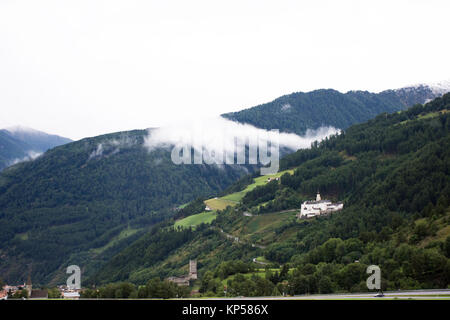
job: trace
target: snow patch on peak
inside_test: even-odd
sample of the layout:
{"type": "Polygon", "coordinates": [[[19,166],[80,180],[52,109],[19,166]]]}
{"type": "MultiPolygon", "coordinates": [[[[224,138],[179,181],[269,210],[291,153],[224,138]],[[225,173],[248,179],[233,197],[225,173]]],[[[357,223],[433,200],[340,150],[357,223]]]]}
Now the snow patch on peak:
{"type": "Polygon", "coordinates": [[[419,83],[405,87],[397,89],[396,91],[401,90],[407,91],[411,91],[420,88],[428,88],[434,95],[439,96],[444,94],[448,92],[450,92],[450,80],[444,80],[442,81],[426,83],[419,83]]]}
{"type": "Polygon", "coordinates": [[[441,81],[427,84],[427,86],[431,89],[433,93],[438,94],[444,94],[448,92],[450,92],[450,80],[444,80],[446,81],[441,81]]]}

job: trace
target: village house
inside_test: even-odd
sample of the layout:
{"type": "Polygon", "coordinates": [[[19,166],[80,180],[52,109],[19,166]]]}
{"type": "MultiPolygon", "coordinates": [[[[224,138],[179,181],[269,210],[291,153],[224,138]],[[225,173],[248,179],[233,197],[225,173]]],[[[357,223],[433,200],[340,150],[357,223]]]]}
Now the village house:
{"type": "Polygon", "coordinates": [[[70,288],[65,285],[60,285],[57,287],[60,293],[62,298],[76,300],[80,298],[80,295],[81,289],[74,289],[70,288]]]}
{"type": "Polygon", "coordinates": [[[8,291],[6,289],[0,288],[0,300],[7,300],[8,296],[8,291]]]}
{"type": "Polygon", "coordinates": [[[64,299],[78,300],[80,297],[80,296],[79,292],[75,291],[66,291],[61,293],[64,299]]]}
{"type": "Polygon", "coordinates": [[[10,296],[14,295],[17,291],[22,290],[24,287],[25,289],[25,282],[23,285],[15,286],[6,285],[4,288],[4,289],[7,293],[10,296]]]}

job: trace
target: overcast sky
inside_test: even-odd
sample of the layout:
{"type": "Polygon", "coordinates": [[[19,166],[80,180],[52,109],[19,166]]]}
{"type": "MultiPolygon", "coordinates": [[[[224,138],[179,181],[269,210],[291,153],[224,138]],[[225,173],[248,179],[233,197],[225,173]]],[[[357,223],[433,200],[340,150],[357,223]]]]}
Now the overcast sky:
{"type": "Polygon", "coordinates": [[[157,127],[198,117],[209,117],[271,101],[279,96],[297,91],[308,91],[320,88],[334,88],[343,92],[354,89],[377,91],[423,82],[450,79],[449,1],[360,1],[244,1],[191,0],[187,1],[75,0],[36,1],[0,0],[0,126],[21,125],[75,139],[111,132],[140,128],[157,127]]]}

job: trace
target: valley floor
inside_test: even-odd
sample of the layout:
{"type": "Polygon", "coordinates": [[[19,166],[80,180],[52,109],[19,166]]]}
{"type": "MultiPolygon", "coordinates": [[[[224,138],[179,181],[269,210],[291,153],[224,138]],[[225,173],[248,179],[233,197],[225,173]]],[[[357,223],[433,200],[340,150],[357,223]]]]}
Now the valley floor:
{"type": "Polygon", "coordinates": [[[251,297],[215,298],[207,298],[211,300],[373,300],[371,299],[380,300],[391,299],[398,300],[412,299],[417,300],[450,300],[450,289],[439,289],[437,290],[419,290],[397,291],[388,291],[384,292],[384,297],[377,297],[377,292],[367,293],[356,293],[350,294],[346,293],[342,294],[318,294],[310,295],[280,296],[251,297]]]}

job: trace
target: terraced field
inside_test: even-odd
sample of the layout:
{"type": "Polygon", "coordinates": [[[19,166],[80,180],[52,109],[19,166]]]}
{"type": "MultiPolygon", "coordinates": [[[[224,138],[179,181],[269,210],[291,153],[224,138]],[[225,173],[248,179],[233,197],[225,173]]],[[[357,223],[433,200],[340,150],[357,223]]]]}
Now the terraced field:
{"type": "Polygon", "coordinates": [[[133,235],[143,229],[136,229],[128,227],[120,232],[119,234],[110,240],[107,244],[102,247],[98,248],[94,248],[89,251],[97,255],[101,253],[115,245],[116,245],[121,241],[133,235]]]}
{"type": "Polygon", "coordinates": [[[260,245],[267,245],[276,240],[285,239],[295,236],[295,230],[288,229],[280,233],[278,230],[283,226],[288,224],[297,220],[296,215],[297,211],[293,210],[291,211],[279,212],[271,213],[249,217],[240,217],[234,224],[231,231],[232,235],[237,236],[244,241],[246,241],[260,245]]]}
{"type": "Polygon", "coordinates": [[[272,175],[267,175],[258,177],[254,179],[254,183],[251,184],[247,186],[244,190],[227,195],[217,199],[219,200],[223,200],[237,203],[242,200],[242,199],[245,195],[245,194],[254,189],[258,186],[264,185],[268,183],[270,178],[271,179],[275,179],[280,177],[286,173],[293,174],[294,170],[285,170],[272,175]]]}
{"type": "Polygon", "coordinates": [[[254,179],[254,183],[247,186],[243,191],[237,192],[221,197],[217,197],[210,199],[206,200],[205,203],[212,211],[207,211],[181,219],[175,222],[175,228],[180,227],[194,227],[202,223],[210,223],[216,218],[217,210],[224,210],[228,206],[234,206],[238,204],[245,195],[248,192],[252,190],[258,186],[264,185],[268,183],[270,179],[275,179],[280,177],[286,173],[293,174],[294,170],[285,170],[272,175],[267,175],[258,177],[254,179]]]}
{"type": "Polygon", "coordinates": [[[223,198],[212,198],[214,199],[209,199],[205,201],[205,203],[207,206],[213,210],[223,210],[228,206],[234,206],[239,203],[237,202],[239,201],[235,201],[223,198]]]}
{"type": "Polygon", "coordinates": [[[183,219],[179,220],[175,222],[175,228],[181,227],[186,228],[190,227],[194,227],[202,223],[211,223],[216,217],[216,212],[214,211],[206,211],[201,213],[189,216],[183,219]]]}

